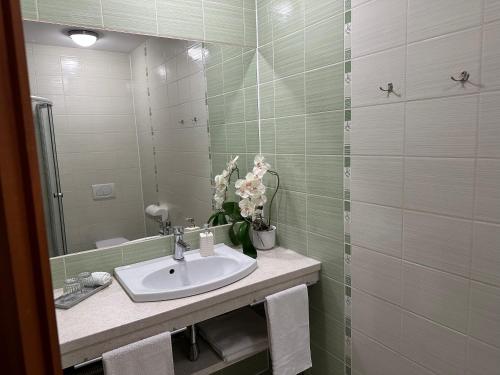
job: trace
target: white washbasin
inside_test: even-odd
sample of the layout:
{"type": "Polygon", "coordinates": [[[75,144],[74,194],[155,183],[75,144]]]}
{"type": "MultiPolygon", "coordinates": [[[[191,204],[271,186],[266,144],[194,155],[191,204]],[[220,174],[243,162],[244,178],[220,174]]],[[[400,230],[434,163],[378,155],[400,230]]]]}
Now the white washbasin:
{"type": "Polygon", "coordinates": [[[184,261],[175,261],[172,256],[164,257],[116,268],[114,272],[116,278],[129,295],[133,301],[140,302],[167,300],[190,296],[210,291],[227,285],[237,281],[247,276],[257,268],[257,261],[223,244],[215,245],[215,256],[201,257],[198,250],[184,252],[184,261]]]}

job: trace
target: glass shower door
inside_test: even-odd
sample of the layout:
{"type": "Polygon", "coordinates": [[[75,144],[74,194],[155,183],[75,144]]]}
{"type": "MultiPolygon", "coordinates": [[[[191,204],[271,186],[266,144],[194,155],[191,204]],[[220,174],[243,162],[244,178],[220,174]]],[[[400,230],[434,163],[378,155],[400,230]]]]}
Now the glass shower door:
{"type": "Polygon", "coordinates": [[[67,254],[67,246],[64,219],[63,196],[60,181],[52,113],[52,104],[48,101],[41,98],[32,98],[33,103],[35,131],[37,143],[37,148],[41,180],[46,228],[49,248],[50,257],[67,254]]]}

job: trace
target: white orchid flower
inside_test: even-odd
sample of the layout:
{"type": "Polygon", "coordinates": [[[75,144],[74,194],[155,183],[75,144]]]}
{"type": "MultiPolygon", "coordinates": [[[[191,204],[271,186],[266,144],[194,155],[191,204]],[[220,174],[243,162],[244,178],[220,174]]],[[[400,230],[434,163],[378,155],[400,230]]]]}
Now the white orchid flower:
{"type": "Polygon", "coordinates": [[[255,211],[255,204],[249,199],[241,199],[239,203],[240,210],[241,216],[246,217],[251,217],[253,218],[255,211]]]}
{"type": "Polygon", "coordinates": [[[217,192],[222,192],[226,190],[228,186],[228,180],[225,176],[221,174],[222,175],[217,175],[214,180],[215,182],[215,188],[217,192]]]}
{"type": "Polygon", "coordinates": [[[215,206],[216,209],[221,209],[225,199],[223,195],[220,195],[216,193],[214,196],[215,206]]]}
{"type": "Polygon", "coordinates": [[[227,163],[227,169],[229,172],[235,169],[236,169],[237,165],[236,162],[239,158],[239,156],[237,156],[235,157],[227,163]]]}
{"type": "Polygon", "coordinates": [[[236,181],[235,185],[236,189],[236,194],[245,199],[250,197],[255,198],[260,196],[264,194],[266,188],[262,183],[261,179],[256,176],[252,173],[248,173],[243,181],[242,179],[236,181]]]}
{"type": "Polygon", "coordinates": [[[257,155],[254,159],[254,168],[253,170],[254,174],[259,175],[262,179],[262,177],[271,167],[271,165],[265,161],[265,157],[261,155],[257,155]]]}

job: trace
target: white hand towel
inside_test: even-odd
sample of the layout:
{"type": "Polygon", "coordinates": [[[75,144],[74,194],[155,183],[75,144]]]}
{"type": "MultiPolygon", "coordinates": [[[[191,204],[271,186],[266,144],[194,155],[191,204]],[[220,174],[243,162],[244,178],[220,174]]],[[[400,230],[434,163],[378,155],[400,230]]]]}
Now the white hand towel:
{"type": "Polygon", "coordinates": [[[273,371],[273,375],[295,375],[311,367],[312,365],[310,346],[309,313],[307,287],[304,285],[300,285],[267,297],[266,298],[266,311],[268,323],[268,330],[273,371]]]}
{"type": "Polygon", "coordinates": [[[170,332],[167,332],[127,345],[103,354],[104,375],[174,375],[174,367],[170,332]]]}

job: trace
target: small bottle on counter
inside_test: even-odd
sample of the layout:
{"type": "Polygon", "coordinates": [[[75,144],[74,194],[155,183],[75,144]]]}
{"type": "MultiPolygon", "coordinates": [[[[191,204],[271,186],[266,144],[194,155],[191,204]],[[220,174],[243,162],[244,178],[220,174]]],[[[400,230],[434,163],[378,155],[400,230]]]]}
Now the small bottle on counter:
{"type": "Polygon", "coordinates": [[[214,238],[213,234],[209,229],[209,225],[205,223],[204,228],[204,232],[200,233],[200,254],[202,257],[213,256],[214,254],[214,238]]]}

